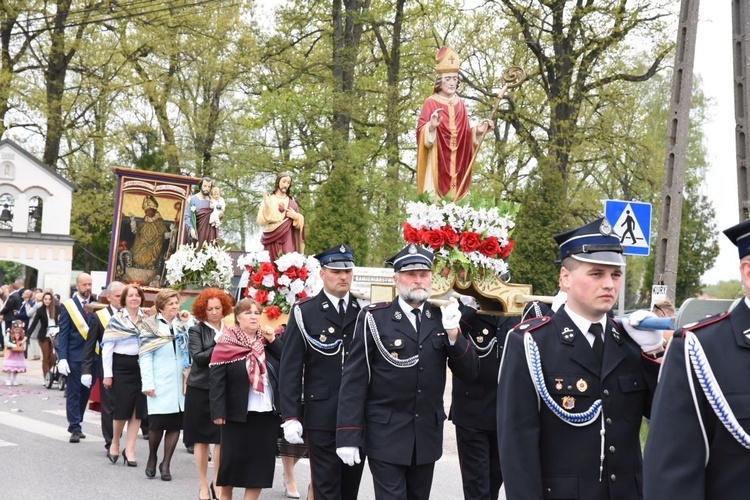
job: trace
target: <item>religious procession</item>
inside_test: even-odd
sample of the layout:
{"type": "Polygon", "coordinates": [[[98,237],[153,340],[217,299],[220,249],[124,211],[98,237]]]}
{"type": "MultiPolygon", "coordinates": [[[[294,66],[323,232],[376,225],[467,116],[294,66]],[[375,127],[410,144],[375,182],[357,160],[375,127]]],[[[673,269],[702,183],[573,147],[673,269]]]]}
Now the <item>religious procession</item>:
{"type": "MultiPolygon", "coordinates": [[[[505,119],[532,145],[538,139],[514,117],[514,95],[526,85],[561,86],[543,57],[531,83],[524,67],[511,66],[502,71],[493,92],[481,95],[491,106],[467,105],[469,90],[481,94],[477,81],[466,77],[461,54],[447,43],[439,43],[429,62],[433,87],[420,109],[412,109],[416,134],[411,136],[413,182],[401,192],[402,204],[382,210],[394,223],[373,229],[390,255],[373,268],[358,250],[358,232],[340,227],[328,232],[306,215],[311,192],[334,184],[334,172],[347,166],[333,152],[331,173],[299,199],[299,168],[268,169],[257,193],[241,195],[258,200],[250,215],[233,190],[235,179],[114,166],[115,183],[105,285],[98,293],[91,272],[77,274],[69,299],[49,289],[26,290],[26,278],[2,292],[3,368],[7,392],[34,385],[63,390],[68,460],[89,442],[104,443],[86,454],[80,470],[94,471],[103,464],[124,473],[142,470],[132,491],[110,491],[113,498],[184,498],[168,486],[187,478],[198,499],[302,498],[324,500],[532,499],[633,500],[750,498],[749,393],[746,388],[750,332],[750,220],[723,229],[727,241],[738,254],[742,297],[732,300],[690,298],[675,308],[674,283],[654,285],[650,296],[625,313],[623,306],[630,256],[649,249],[651,218],[636,201],[602,205],[590,195],[566,207],[565,192],[557,197],[570,151],[535,165],[552,177],[528,175],[545,196],[508,199],[499,191],[492,200],[476,196],[479,155],[491,146],[511,164],[517,154],[492,143],[510,132],[497,130],[505,119]],[[533,284],[514,281],[513,249],[546,255],[545,248],[555,249],[538,271],[553,269],[555,293],[535,294],[533,284]],[[527,241],[515,237],[523,202],[548,224],[527,241]],[[228,225],[256,239],[231,252],[225,242],[228,225]],[[440,463],[450,447],[455,447],[456,462],[440,463]],[[26,369],[37,356],[42,378],[26,369]],[[190,467],[179,457],[184,448],[192,457],[190,467]],[[575,217],[561,217],[558,209],[568,208],[575,217]],[[398,232],[396,248],[384,243],[398,232]]],[[[0,411],[0,456],[13,445],[5,428],[30,428],[23,415],[0,411]]],[[[60,489],[60,498],[86,496],[86,483],[100,480],[76,476],[76,490],[60,489]]],[[[353,198],[314,201],[342,206],[357,218],[358,191],[353,198]]],[[[532,52],[543,53],[524,27],[524,15],[510,7],[532,52]]],[[[549,132],[561,151],[573,136],[562,126],[549,132]]],[[[671,280],[668,260],[657,257],[653,265],[671,280]]],[[[668,236],[657,243],[661,257],[670,244],[668,236]]],[[[60,477],[74,476],[63,462],[60,477]]]]}

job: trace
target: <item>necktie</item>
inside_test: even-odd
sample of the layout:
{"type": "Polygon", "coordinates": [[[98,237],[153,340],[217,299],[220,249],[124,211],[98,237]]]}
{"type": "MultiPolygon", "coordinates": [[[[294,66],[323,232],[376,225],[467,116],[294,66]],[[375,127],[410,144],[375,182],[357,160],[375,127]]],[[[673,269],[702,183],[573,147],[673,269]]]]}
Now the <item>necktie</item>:
{"type": "Polygon", "coordinates": [[[416,319],[415,324],[416,330],[418,334],[419,332],[421,323],[421,319],[420,318],[421,312],[419,308],[413,308],[411,312],[413,313],[416,319]]]}
{"type": "Polygon", "coordinates": [[[594,335],[594,341],[592,347],[593,350],[596,355],[598,360],[601,365],[603,359],[603,355],[604,347],[602,336],[603,328],[600,323],[592,323],[588,331],[594,335]]]}
{"type": "Polygon", "coordinates": [[[345,316],[346,308],[345,302],[343,298],[339,300],[338,312],[341,320],[343,321],[345,316]]]}

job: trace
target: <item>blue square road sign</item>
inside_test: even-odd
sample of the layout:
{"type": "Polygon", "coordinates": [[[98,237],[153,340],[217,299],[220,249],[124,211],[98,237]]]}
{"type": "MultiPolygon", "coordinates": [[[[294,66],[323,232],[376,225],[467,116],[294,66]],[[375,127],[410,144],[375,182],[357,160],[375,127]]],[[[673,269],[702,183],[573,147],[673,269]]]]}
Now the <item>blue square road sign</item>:
{"type": "Polygon", "coordinates": [[[614,233],[618,235],[624,248],[624,255],[639,255],[646,256],[650,254],[651,221],[652,207],[650,203],[646,203],[634,201],[610,200],[605,200],[605,215],[613,229],[614,233]]]}

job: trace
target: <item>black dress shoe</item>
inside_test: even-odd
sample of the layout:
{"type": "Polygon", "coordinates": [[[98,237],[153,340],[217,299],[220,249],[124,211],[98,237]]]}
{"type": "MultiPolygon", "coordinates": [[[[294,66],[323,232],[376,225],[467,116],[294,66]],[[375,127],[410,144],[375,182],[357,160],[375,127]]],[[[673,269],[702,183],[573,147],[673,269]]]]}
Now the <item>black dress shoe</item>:
{"type": "Polygon", "coordinates": [[[145,469],[145,476],[146,474],[147,478],[152,479],[154,478],[156,473],[156,469],[155,467],[150,469],[147,466],[145,469]]]}
{"type": "Polygon", "coordinates": [[[170,471],[164,472],[162,468],[163,467],[163,463],[159,465],[159,470],[162,482],[163,481],[171,481],[172,477],[170,471]]]}
{"type": "Polygon", "coordinates": [[[107,457],[110,461],[113,464],[117,463],[118,459],[119,459],[119,455],[115,454],[116,455],[111,454],[108,450],[107,455],[107,457]]]}
{"type": "Polygon", "coordinates": [[[79,443],[80,441],[80,437],[78,432],[73,432],[70,437],[69,440],[70,443],[79,443]]]}
{"type": "Polygon", "coordinates": [[[189,454],[194,454],[194,445],[186,445],[186,449],[189,454]]]}
{"type": "Polygon", "coordinates": [[[81,431],[77,431],[80,439],[86,439],[86,435],[81,431]]]}

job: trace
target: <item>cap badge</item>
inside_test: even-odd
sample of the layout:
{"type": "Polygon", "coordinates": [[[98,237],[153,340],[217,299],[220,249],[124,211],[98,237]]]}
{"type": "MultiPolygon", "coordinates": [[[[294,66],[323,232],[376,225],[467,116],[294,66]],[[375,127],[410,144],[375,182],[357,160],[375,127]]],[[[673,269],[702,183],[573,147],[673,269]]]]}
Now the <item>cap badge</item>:
{"type": "Polygon", "coordinates": [[[584,392],[587,390],[588,386],[586,381],[582,379],[579,379],[576,383],[576,388],[577,388],[579,392],[584,392]]]}
{"type": "Polygon", "coordinates": [[[342,244],[339,249],[341,253],[345,253],[346,251],[346,249],[344,245],[342,244]]]}
{"type": "Polygon", "coordinates": [[[604,218],[601,223],[599,229],[601,234],[605,236],[610,236],[612,233],[612,228],[609,222],[606,218],[604,218]]]}
{"type": "Polygon", "coordinates": [[[408,251],[409,254],[413,255],[418,253],[416,246],[412,243],[413,244],[410,244],[408,251]]]}
{"type": "Polygon", "coordinates": [[[566,396],[562,398],[562,405],[564,409],[569,410],[570,410],[574,409],[576,401],[574,397],[570,396],[566,396]]]}

